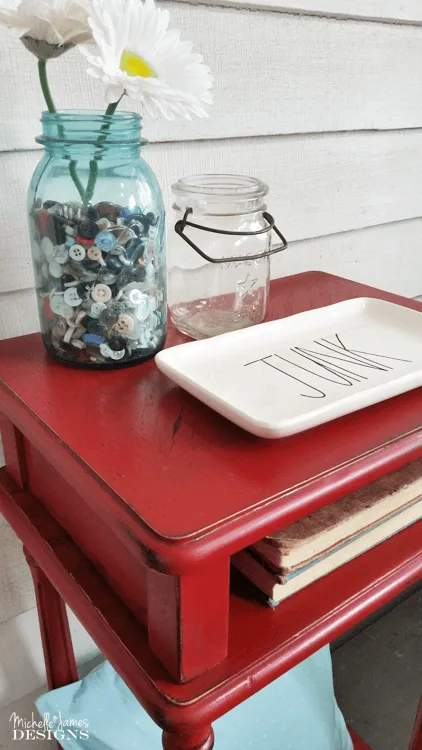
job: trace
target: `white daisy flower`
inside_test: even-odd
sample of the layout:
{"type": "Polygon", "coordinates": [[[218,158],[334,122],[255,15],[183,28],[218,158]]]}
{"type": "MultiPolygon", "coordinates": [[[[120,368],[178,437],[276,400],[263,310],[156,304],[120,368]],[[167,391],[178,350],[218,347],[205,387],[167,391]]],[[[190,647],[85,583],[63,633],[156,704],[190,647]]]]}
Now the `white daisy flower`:
{"type": "Polygon", "coordinates": [[[153,0],[112,0],[93,0],[89,20],[96,45],[79,47],[89,62],[88,74],[106,83],[106,99],[109,104],[115,103],[125,94],[142,103],[147,113],[153,116],[160,114],[171,121],[177,114],[190,120],[192,114],[201,117],[208,116],[204,105],[212,103],[211,92],[212,78],[208,67],[204,65],[202,56],[192,52],[192,43],[181,41],[178,31],[168,31],[169,15],[167,10],[157,8],[153,0]]]}
{"type": "Polygon", "coordinates": [[[71,47],[78,44],[92,41],[92,35],[88,22],[88,16],[89,0],[0,0],[0,23],[9,27],[22,41],[28,49],[41,59],[47,59],[51,57],[57,57],[71,47]]]}

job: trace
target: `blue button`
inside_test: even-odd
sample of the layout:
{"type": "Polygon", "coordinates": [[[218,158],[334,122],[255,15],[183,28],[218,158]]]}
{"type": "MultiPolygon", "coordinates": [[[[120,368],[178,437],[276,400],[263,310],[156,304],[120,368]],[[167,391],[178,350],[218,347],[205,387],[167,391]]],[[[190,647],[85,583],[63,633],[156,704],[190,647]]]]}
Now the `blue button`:
{"type": "Polygon", "coordinates": [[[114,249],[117,244],[117,240],[115,236],[111,233],[106,231],[103,231],[98,234],[95,239],[95,244],[101,251],[106,252],[110,252],[114,249]]]}
{"type": "Polygon", "coordinates": [[[66,241],[66,247],[69,248],[76,244],[76,240],[72,237],[68,237],[66,241]]]}
{"type": "Polygon", "coordinates": [[[127,206],[122,209],[121,213],[121,217],[126,219],[139,216],[142,216],[142,210],[139,206],[135,206],[131,207],[127,206]]]}
{"type": "Polygon", "coordinates": [[[85,344],[96,346],[100,346],[104,341],[104,337],[95,334],[87,333],[82,336],[82,340],[83,340],[85,344]]]}

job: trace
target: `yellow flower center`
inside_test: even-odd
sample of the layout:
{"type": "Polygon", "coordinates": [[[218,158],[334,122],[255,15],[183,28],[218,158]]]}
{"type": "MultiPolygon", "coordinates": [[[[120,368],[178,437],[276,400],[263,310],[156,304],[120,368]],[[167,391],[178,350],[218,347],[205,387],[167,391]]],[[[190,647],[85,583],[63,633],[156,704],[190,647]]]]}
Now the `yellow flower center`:
{"type": "Polygon", "coordinates": [[[128,51],[124,51],[121,58],[120,65],[121,70],[125,72],[130,76],[138,76],[147,78],[152,77],[156,78],[157,74],[153,69],[143,58],[132,52],[128,51]]]}

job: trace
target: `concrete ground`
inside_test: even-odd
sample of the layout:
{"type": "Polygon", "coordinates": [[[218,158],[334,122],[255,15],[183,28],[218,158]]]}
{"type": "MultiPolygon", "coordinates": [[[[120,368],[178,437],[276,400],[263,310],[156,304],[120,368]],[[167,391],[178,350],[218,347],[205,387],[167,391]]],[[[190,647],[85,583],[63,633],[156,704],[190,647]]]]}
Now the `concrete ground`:
{"type": "Polygon", "coordinates": [[[407,750],[419,700],[422,693],[422,588],[418,589],[410,596],[334,651],[333,660],[337,699],[348,723],[368,744],[372,750],[407,750]]]}

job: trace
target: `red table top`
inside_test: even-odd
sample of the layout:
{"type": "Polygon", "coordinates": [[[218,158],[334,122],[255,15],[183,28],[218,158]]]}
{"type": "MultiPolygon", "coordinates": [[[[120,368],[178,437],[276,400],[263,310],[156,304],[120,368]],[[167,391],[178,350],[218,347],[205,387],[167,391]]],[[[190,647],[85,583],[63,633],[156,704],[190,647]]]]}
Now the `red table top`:
{"type": "MultiPolygon", "coordinates": [[[[236,550],[291,521],[422,455],[422,388],[288,439],[267,441],[247,434],[184,392],[159,372],[153,361],[133,368],[111,372],[92,372],[66,368],[49,359],[38,334],[0,342],[0,408],[13,422],[15,410],[25,404],[25,424],[17,424],[30,441],[36,427],[55,434],[57,441],[122,503],[133,510],[144,532],[147,546],[154,549],[155,543],[185,545],[195,558],[200,548],[208,555],[213,545],[236,550]]],[[[320,272],[311,272],[273,282],[269,318],[278,318],[359,296],[378,297],[422,310],[421,304],[320,272]]],[[[184,340],[174,329],[169,336],[169,346],[184,340]]]]}

